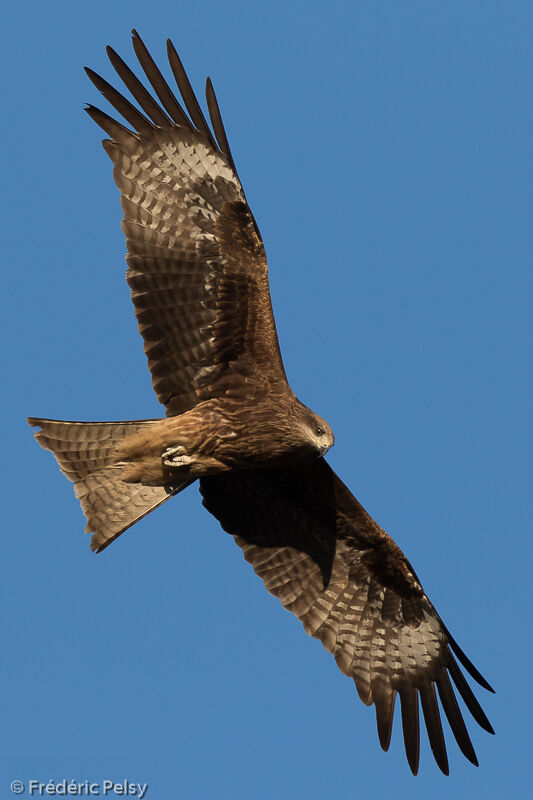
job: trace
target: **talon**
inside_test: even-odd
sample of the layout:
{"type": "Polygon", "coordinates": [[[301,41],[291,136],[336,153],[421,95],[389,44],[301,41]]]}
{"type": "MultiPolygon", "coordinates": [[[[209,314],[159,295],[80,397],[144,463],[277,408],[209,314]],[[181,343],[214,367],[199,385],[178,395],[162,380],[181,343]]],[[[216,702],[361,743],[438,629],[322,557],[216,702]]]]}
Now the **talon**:
{"type": "Polygon", "coordinates": [[[163,451],[162,456],[164,458],[169,458],[174,455],[181,455],[186,453],[186,447],[179,445],[172,447],[170,447],[163,451]]]}
{"type": "Polygon", "coordinates": [[[193,462],[193,457],[186,455],[186,448],[180,445],[167,448],[162,454],[163,465],[174,468],[189,465],[193,462]]]}
{"type": "Polygon", "coordinates": [[[193,458],[190,456],[184,455],[168,459],[163,459],[164,465],[175,468],[178,467],[189,465],[193,462],[193,458]]]}

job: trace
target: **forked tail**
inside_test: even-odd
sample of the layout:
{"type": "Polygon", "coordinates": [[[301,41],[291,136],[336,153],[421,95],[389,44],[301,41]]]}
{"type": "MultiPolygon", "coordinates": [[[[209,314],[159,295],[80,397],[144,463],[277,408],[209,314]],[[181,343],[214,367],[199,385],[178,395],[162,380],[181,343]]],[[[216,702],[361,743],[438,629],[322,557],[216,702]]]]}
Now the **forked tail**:
{"type": "Polygon", "coordinates": [[[87,521],[85,532],[93,532],[90,549],[100,553],[123,532],[190,483],[186,481],[168,491],[163,486],[146,486],[139,483],[124,482],[125,467],[116,461],[116,448],[125,438],[158,421],[154,420],[115,422],[71,422],[29,418],[30,425],[41,428],[34,435],[40,445],[53,453],[64,475],[74,483],[75,493],[80,502],[87,521]]]}

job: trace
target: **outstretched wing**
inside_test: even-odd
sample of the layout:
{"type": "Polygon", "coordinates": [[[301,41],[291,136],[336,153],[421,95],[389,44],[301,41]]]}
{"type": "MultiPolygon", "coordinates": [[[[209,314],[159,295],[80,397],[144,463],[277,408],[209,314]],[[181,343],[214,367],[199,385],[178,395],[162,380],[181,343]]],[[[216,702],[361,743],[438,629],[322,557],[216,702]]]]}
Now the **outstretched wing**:
{"type": "Polygon", "coordinates": [[[102,142],[114,165],[114,178],[122,194],[123,226],[127,243],[127,277],[156,393],[170,415],[179,414],[206,399],[226,395],[250,398],[267,391],[272,381],[286,381],[271,307],[266,257],[259,231],[248,205],[233,162],[213,88],[208,78],[206,95],[214,136],[198,103],[173,45],[168,41],[168,59],[189,116],[180,105],[137,33],[133,30],[133,45],[141,66],[161,104],[157,102],[112,48],[106,48],[113,66],[144,114],[91,69],[86,71],[96,87],[134,129],[129,129],[91,105],[87,111],[111,138],[102,142]]]}
{"type": "Polygon", "coordinates": [[[354,680],[360,697],[366,705],[375,704],[379,740],[384,750],[389,748],[396,694],[400,699],[405,750],[412,773],[417,774],[419,758],[419,696],[432,751],[441,770],[448,775],[448,762],[436,691],[458,745],[468,760],[477,765],[477,758],[458,705],[450,678],[479,725],[492,734],[493,729],[461,672],[453,654],[483,687],[493,691],[452,638],[423,590],[414,571],[397,545],[372,519],[322,458],[278,469],[225,473],[200,479],[204,505],[233,536],[267,589],[303,622],[306,632],[317,638],[332,652],[341,671],[354,680]]]}

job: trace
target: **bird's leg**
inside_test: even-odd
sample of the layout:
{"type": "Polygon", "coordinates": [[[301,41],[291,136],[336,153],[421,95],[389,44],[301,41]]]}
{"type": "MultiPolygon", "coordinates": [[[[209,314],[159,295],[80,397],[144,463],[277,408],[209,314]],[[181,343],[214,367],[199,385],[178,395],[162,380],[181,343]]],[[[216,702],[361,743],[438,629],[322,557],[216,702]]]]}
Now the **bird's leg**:
{"type": "Polygon", "coordinates": [[[166,448],[163,452],[161,457],[164,465],[173,468],[178,468],[183,466],[187,466],[193,463],[194,459],[186,453],[186,448],[180,444],[175,446],[166,448]]]}

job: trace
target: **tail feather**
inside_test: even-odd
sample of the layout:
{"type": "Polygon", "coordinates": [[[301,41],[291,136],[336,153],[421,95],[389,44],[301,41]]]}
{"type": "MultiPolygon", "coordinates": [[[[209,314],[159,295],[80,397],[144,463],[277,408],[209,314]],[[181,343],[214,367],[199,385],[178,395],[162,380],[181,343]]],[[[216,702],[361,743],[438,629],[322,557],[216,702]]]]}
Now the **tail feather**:
{"type": "Polygon", "coordinates": [[[120,478],[123,471],[120,467],[108,467],[96,471],[75,483],[75,494],[79,500],[87,520],[85,532],[94,532],[91,541],[91,551],[100,552],[104,549],[126,530],[163,503],[173,494],[166,491],[164,487],[143,486],[142,484],[126,483],[120,478]]]}
{"type": "Polygon", "coordinates": [[[38,426],[42,429],[34,434],[36,439],[41,446],[54,454],[61,470],[68,479],[75,482],[82,479],[95,470],[112,464],[117,446],[125,437],[137,432],[159,420],[126,421],[120,422],[72,422],[33,418],[28,418],[29,424],[34,427],[38,426]]]}
{"type": "Polygon", "coordinates": [[[175,494],[185,488],[192,481],[187,481],[169,490],[161,486],[148,486],[124,481],[125,469],[116,459],[117,446],[126,438],[159,420],[150,420],[94,423],[57,421],[44,419],[28,418],[30,425],[41,428],[34,434],[39,444],[53,453],[64,475],[74,483],[74,489],[88,522],[84,532],[92,532],[91,549],[99,553],[123,532],[175,494]]]}

